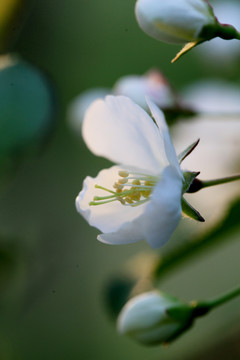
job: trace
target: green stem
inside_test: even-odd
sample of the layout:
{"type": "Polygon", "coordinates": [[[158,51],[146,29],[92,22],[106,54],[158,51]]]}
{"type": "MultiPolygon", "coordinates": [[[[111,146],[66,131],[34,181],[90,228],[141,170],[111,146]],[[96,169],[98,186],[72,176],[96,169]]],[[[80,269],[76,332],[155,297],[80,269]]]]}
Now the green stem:
{"type": "Polygon", "coordinates": [[[232,176],[224,178],[219,179],[207,180],[201,180],[197,178],[194,179],[189,187],[186,192],[189,193],[193,193],[197,192],[202,189],[205,188],[209,187],[223,184],[231,182],[238,180],[240,180],[240,175],[234,175],[236,176],[232,176]]]}
{"type": "Polygon", "coordinates": [[[193,317],[198,317],[206,315],[208,312],[214,309],[219,306],[224,304],[231,300],[240,295],[240,287],[237,287],[237,288],[213,300],[200,302],[192,302],[191,305],[193,308],[193,317]]]}
{"type": "Polygon", "coordinates": [[[207,180],[205,181],[201,180],[202,186],[201,188],[204,188],[217,185],[224,184],[230,182],[237,181],[235,180],[240,180],[240,175],[237,175],[233,176],[219,179],[207,180]]]}
{"type": "Polygon", "coordinates": [[[232,290],[229,292],[216,299],[212,300],[208,302],[207,303],[210,310],[219,306],[226,303],[226,302],[230,301],[235,298],[235,297],[240,296],[240,287],[235,288],[237,289],[232,290]]]}

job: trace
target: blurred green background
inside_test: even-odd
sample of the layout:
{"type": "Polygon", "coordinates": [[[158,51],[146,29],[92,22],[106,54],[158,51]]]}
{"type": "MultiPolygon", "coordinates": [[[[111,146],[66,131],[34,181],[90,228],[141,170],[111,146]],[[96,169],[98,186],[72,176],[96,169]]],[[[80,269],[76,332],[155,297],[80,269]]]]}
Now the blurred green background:
{"type": "MultiPolygon", "coordinates": [[[[52,81],[58,100],[57,129],[39,157],[27,161],[22,165],[14,179],[1,192],[0,196],[1,261],[0,360],[81,359],[128,360],[137,358],[141,360],[176,359],[196,359],[201,358],[240,359],[240,346],[234,337],[239,339],[240,301],[236,300],[199,321],[193,329],[169,347],[145,348],[118,334],[105,306],[104,291],[107,281],[119,271],[130,257],[144,250],[150,251],[145,242],[116,248],[96,242],[97,231],[89,226],[76,211],[74,202],[86,175],[95,176],[98,171],[110,165],[106,160],[94,157],[88,150],[80,138],[74,135],[67,123],[66,112],[69,102],[83,90],[96,86],[111,87],[120,76],[131,74],[142,74],[153,67],[159,67],[178,90],[197,79],[208,77],[219,77],[239,82],[239,66],[223,67],[213,67],[201,62],[193,51],[174,65],[169,64],[179,47],[159,43],[145,35],[139,28],[134,17],[135,0],[61,0],[43,0],[35,2],[14,50],[26,60],[43,70],[52,81]],[[213,353],[215,345],[220,353],[213,353]],[[203,352],[205,348],[209,357],[203,352]]],[[[224,244],[192,260],[162,281],[161,288],[185,300],[214,297],[238,284],[240,267],[239,258],[240,247],[238,234],[235,230],[224,244]]]]}

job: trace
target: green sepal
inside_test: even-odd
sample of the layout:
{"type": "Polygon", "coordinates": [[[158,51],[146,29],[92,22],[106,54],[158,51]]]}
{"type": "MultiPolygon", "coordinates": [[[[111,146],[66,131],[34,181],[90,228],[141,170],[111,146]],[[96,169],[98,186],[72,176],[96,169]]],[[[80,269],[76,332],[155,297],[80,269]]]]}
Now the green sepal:
{"type": "Polygon", "coordinates": [[[186,193],[189,189],[195,179],[200,173],[201,172],[183,172],[184,180],[182,190],[182,194],[186,193]]]}
{"type": "Polygon", "coordinates": [[[219,37],[225,40],[239,39],[240,35],[238,31],[237,31],[235,27],[229,24],[222,24],[217,21],[213,24],[209,25],[205,25],[199,35],[199,37],[200,37],[206,41],[206,40],[210,40],[216,37],[219,37]]]}
{"type": "Polygon", "coordinates": [[[181,201],[182,211],[185,215],[193,219],[201,222],[205,222],[205,220],[197,210],[195,209],[182,197],[181,201]]]}
{"type": "Polygon", "coordinates": [[[196,148],[199,143],[200,139],[197,140],[186,148],[185,150],[178,155],[179,164],[181,164],[184,159],[191,154],[194,149],[196,148]]]}
{"type": "Polygon", "coordinates": [[[189,321],[189,320],[192,316],[193,311],[192,307],[186,304],[180,303],[181,304],[168,308],[166,312],[170,316],[174,319],[178,321],[183,323],[189,321]]]}
{"type": "Polygon", "coordinates": [[[193,324],[195,318],[194,315],[193,310],[190,306],[185,304],[181,304],[181,305],[171,308],[167,309],[167,314],[176,321],[179,322],[179,328],[169,337],[165,343],[166,344],[168,344],[173,341],[180,336],[186,331],[190,329],[193,324]]]}

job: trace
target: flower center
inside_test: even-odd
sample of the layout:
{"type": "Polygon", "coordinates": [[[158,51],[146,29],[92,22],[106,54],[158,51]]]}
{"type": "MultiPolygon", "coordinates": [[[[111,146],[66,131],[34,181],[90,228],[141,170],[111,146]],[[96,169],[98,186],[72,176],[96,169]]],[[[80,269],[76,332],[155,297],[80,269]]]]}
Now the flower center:
{"type": "Polygon", "coordinates": [[[137,206],[143,204],[148,201],[154,187],[159,180],[159,177],[147,175],[142,173],[130,173],[127,171],[122,170],[118,172],[119,177],[118,181],[113,184],[113,190],[108,189],[99,185],[95,185],[95,188],[100,189],[107,192],[111,194],[111,195],[99,197],[100,196],[95,196],[89,205],[100,205],[109,203],[115,201],[119,201],[122,205],[129,206],[137,206]]]}

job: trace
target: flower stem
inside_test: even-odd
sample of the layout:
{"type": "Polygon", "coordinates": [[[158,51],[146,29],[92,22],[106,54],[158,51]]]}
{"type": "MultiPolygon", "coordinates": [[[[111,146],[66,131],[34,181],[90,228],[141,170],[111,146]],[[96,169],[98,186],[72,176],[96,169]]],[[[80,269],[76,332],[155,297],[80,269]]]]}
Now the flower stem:
{"type": "Polygon", "coordinates": [[[219,306],[224,304],[238,296],[240,296],[240,287],[238,287],[233,290],[232,290],[217,298],[209,301],[197,302],[192,302],[191,304],[193,308],[193,317],[197,317],[205,315],[210,311],[214,309],[219,306]]]}
{"type": "Polygon", "coordinates": [[[208,302],[209,309],[212,309],[217,307],[221,305],[226,303],[226,302],[230,301],[235,298],[235,297],[240,296],[240,286],[236,288],[223,295],[218,298],[212,300],[208,302]]]}
{"type": "Polygon", "coordinates": [[[201,179],[202,187],[203,188],[204,188],[217,185],[223,184],[234,181],[239,180],[240,180],[240,175],[236,175],[234,176],[218,179],[209,180],[203,181],[201,179]]]}
{"type": "Polygon", "coordinates": [[[236,176],[232,176],[218,179],[208,180],[201,180],[197,178],[194,179],[186,192],[189,193],[193,193],[197,192],[202,189],[205,188],[209,187],[223,184],[231,182],[238,180],[240,180],[240,175],[234,175],[236,176]]]}

